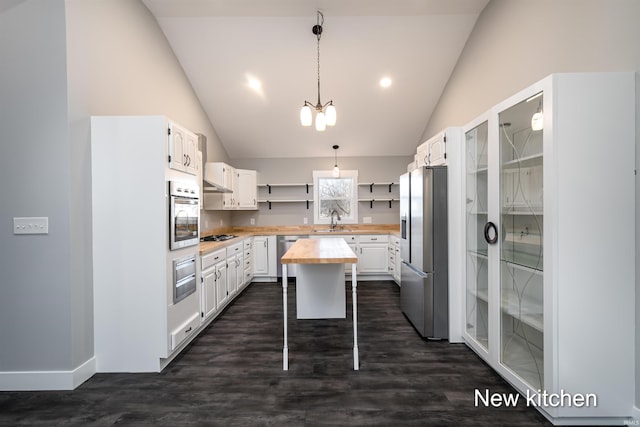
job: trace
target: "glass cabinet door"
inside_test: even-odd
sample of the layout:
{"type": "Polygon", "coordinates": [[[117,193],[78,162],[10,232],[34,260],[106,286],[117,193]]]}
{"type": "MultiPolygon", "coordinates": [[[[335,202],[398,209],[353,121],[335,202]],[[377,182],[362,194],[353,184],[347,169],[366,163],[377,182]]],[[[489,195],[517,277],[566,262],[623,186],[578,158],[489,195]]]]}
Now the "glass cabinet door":
{"type": "Polygon", "coordinates": [[[466,179],[465,185],[466,209],[466,305],[466,333],[486,350],[488,350],[488,271],[487,244],[483,236],[484,225],[487,221],[488,209],[488,202],[487,193],[488,185],[487,176],[488,172],[487,163],[488,123],[485,121],[478,126],[465,133],[466,179]]]}
{"type": "Polygon", "coordinates": [[[500,227],[501,242],[500,253],[500,324],[501,341],[500,361],[535,389],[543,389],[543,208],[543,171],[542,92],[499,113],[500,203],[501,222],[500,227]]]}

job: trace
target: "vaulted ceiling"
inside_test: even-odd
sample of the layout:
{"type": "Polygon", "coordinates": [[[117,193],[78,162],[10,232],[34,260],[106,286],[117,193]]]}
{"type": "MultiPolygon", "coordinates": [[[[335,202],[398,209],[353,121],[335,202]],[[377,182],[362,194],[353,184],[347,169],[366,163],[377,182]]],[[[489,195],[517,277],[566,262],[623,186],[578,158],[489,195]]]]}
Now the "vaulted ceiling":
{"type": "Polygon", "coordinates": [[[426,126],[479,14],[489,0],[142,0],[156,18],[175,53],[230,158],[311,157],[333,156],[332,145],[339,144],[341,157],[411,155],[419,143],[426,126]],[[316,10],[323,12],[324,22],[320,45],[320,93],[323,104],[332,99],[337,111],[337,124],[323,132],[300,125],[299,113],[304,101],[317,102],[317,38],[311,31],[317,20],[316,10]],[[391,78],[391,85],[385,89],[378,84],[382,77],[391,78]],[[252,78],[260,83],[258,90],[250,86],[252,78]]]}

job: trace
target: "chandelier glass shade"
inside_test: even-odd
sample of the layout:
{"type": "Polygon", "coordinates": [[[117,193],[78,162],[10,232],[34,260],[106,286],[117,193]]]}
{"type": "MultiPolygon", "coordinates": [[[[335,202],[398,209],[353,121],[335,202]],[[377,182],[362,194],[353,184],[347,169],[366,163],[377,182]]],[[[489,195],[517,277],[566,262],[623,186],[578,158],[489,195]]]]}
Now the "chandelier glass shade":
{"type": "Polygon", "coordinates": [[[324,15],[319,11],[317,11],[317,23],[312,29],[313,34],[315,34],[317,38],[317,102],[315,105],[310,102],[305,100],[300,112],[300,119],[302,126],[311,126],[313,119],[312,109],[316,110],[315,123],[315,127],[317,131],[324,131],[327,126],[334,126],[336,122],[337,116],[336,110],[332,100],[327,102],[326,104],[322,104],[320,96],[320,40],[323,29],[322,25],[324,21],[324,15]]]}

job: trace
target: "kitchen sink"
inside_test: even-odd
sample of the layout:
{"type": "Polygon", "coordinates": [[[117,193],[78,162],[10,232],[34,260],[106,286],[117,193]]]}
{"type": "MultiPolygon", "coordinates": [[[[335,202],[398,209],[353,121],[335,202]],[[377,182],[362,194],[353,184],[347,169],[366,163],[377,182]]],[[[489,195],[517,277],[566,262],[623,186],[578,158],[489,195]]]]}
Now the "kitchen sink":
{"type": "Polygon", "coordinates": [[[353,230],[349,229],[345,229],[339,228],[341,229],[314,229],[313,232],[320,233],[325,233],[344,232],[350,232],[353,230]]]}

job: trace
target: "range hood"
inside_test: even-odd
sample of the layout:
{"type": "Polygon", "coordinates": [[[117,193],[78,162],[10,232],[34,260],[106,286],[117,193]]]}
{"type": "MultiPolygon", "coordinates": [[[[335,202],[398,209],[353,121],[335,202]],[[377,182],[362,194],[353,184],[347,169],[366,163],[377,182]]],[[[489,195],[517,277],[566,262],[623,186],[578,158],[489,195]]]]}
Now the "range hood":
{"type": "Polygon", "coordinates": [[[198,147],[202,154],[202,157],[205,161],[203,169],[204,169],[202,187],[202,191],[208,193],[232,193],[233,191],[222,184],[223,178],[210,167],[207,167],[206,161],[207,157],[207,141],[206,136],[202,134],[198,134],[198,147]]]}
{"type": "Polygon", "coordinates": [[[211,163],[205,163],[203,179],[203,192],[214,193],[233,193],[233,190],[225,186],[223,182],[225,177],[217,171],[211,163]]]}

